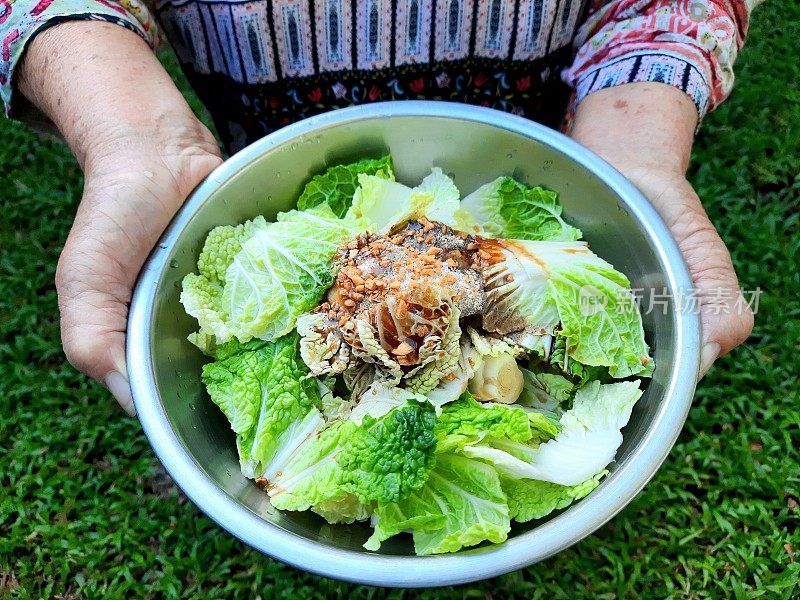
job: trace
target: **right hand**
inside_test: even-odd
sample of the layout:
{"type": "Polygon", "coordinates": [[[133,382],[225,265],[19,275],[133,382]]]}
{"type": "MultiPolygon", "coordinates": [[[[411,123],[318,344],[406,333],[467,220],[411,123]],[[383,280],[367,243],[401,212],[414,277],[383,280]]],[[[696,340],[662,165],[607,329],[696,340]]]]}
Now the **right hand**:
{"type": "Polygon", "coordinates": [[[115,24],[89,20],[63,22],[38,33],[28,47],[16,74],[19,91],[53,121],[71,148],[85,173],[83,196],[57,267],[56,281],[61,319],[62,342],[67,359],[77,368],[106,385],[127,412],[134,413],[125,360],[125,336],[129,302],[136,277],[159,236],[195,186],[221,161],[219,149],[213,135],[199,122],[147,44],[138,35],[115,24]]]}
{"type": "Polygon", "coordinates": [[[85,162],[85,185],[82,199],[73,225],[61,255],[56,272],[56,285],[61,316],[61,335],[65,353],[71,365],[106,385],[128,414],[135,414],[128,381],[125,357],[125,339],[128,309],[135,280],[146,258],[171,218],[193,189],[221,160],[213,137],[203,125],[196,121],[187,128],[166,128],[159,132],[165,143],[149,137],[140,138],[120,137],[95,148],[85,162]]]}

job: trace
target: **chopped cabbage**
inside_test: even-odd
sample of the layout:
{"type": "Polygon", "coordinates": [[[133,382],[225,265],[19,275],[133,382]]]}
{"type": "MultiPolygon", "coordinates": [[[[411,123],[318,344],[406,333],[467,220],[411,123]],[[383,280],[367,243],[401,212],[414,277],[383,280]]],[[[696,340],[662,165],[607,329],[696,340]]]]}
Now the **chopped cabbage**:
{"type": "Polygon", "coordinates": [[[202,377],[211,398],[231,423],[244,476],[257,480],[277,510],[313,511],[332,524],[371,520],[374,532],[364,547],[376,552],[385,540],[408,531],[418,555],[453,552],[485,542],[502,543],[512,523],[539,519],[587,495],[601,483],[622,442],[622,431],[641,392],[639,381],[612,381],[652,373],[653,365],[627,278],[589,250],[578,229],[565,222],[555,193],[500,177],[463,199],[452,179],[436,167],[414,188],[396,181],[390,156],[332,167],[306,184],[294,211],[279,214],[274,224],[260,216],[241,225],[217,227],[209,233],[194,273],[184,277],[181,301],[200,326],[188,339],[214,360],[203,367],[202,377]]]}
{"type": "Polygon", "coordinates": [[[582,235],[580,230],[566,223],[561,217],[562,207],[558,202],[556,193],[539,187],[530,188],[509,177],[501,177],[480,187],[462,201],[462,208],[470,213],[483,233],[489,237],[532,240],[571,241],[580,239],[582,235]]]}

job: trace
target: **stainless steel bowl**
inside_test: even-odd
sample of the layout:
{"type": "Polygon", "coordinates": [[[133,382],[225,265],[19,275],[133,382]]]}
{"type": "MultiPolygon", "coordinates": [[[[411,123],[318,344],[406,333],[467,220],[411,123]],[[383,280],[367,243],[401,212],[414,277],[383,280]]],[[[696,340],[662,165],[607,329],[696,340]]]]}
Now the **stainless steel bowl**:
{"type": "Polygon", "coordinates": [[[649,203],[624,177],[589,151],[560,134],[530,121],[492,110],[451,103],[407,101],[369,105],[336,111],[289,126],[247,147],[220,166],[196,189],[168,228],[140,274],[129,316],[127,356],[135,405],[144,430],[161,462],[192,501],[222,527],[259,551],[308,571],[344,580],[383,586],[425,587],[466,583],[519,569],[561,551],[590,534],[620,511],[656,472],[679,434],[692,400],[699,363],[700,326],[697,316],[679,312],[673,300],[643,318],[658,367],[624,432],[624,441],[610,475],[590,496],[546,521],[514,526],[507,542],[441,556],[416,557],[408,540],[387,541],[379,554],[360,547],[371,533],[366,525],[329,525],[311,513],[281,513],[271,508],[266,495],[240,474],[233,436],[223,415],[205,394],[199,377],[204,358],[185,338],[197,326],[178,303],[182,277],[193,269],[208,230],[217,225],[238,223],[262,213],[269,220],[279,211],[291,209],[307,179],[330,165],[388,152],[393,155],[399,181],[414,185],[436,165],[452,176],[463,194],[504,173],[530,184],[540,184],[558,192],[569,220],[582,229],[593,250],[628,275],[634,287],[664,288],[671,297],[692,285],[687,270],[669,231],[649,203]]]}

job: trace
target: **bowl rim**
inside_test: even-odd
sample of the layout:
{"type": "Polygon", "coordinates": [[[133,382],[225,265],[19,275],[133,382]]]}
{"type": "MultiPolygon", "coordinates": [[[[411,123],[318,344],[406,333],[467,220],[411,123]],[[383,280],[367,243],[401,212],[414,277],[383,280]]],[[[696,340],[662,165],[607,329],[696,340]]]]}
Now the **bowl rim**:
{"type": "Polygon", "coordinates": [[[350,107],[312,117],[279,130],[245,147],[213,171],[191,194],[162,235],[140,273],[131,302],[127,336],[127,361],[134,403],[140,423],[157,456],[175,482],[197,507],[224,529],[258,551],[300,569],[347,582],[392,587],[428,587],[463,584],[504,574],[530,565],[562,551],[597,530],[625,507],[653,476],[668,455],[681,430],[691,404],[696,383],[700,354],[700,321],[697,315],[675,310],[675,364],[664,388],[665,399],[643,438],[627,458],[591,495],[548,521],[501,544],[434,556],[401,556],[340,549],[294,534],[258,516],[218,487],[190,455],[172,428],[164,426],[169,422],[156,386],[150,350],[150,333],[158,279],[167,266],[168,251],[189,219],[220,183],[234,176],[256,157],[299,136],[358,121],[392,117],[433,117],[473,122],[504,129],[544,143],[596,174],[615,192],[642,227],[657,252],[670,290],[690,289],[692,283],[684,260],[668,229],[649,201],[621,174],[594,153],[559,132],[529,120],[492,109],[442,101],[393,101],[350,107]]]}

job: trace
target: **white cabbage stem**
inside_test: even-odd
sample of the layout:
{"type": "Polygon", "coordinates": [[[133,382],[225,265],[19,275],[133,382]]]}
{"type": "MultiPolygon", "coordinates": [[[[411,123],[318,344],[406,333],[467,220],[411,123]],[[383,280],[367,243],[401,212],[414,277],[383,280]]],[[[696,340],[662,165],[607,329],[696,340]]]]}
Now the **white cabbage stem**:
{"type": "Polygon", "coordinates": [[[481,366],[475,373],[469,384],[469,390],[477,400],[481,401],[508,404],[514,403],[519,397],[523,389],[524,382],[523,375],[514,357],[510,354],[506,353],[497,356],[485,356],[481,366]]]}

